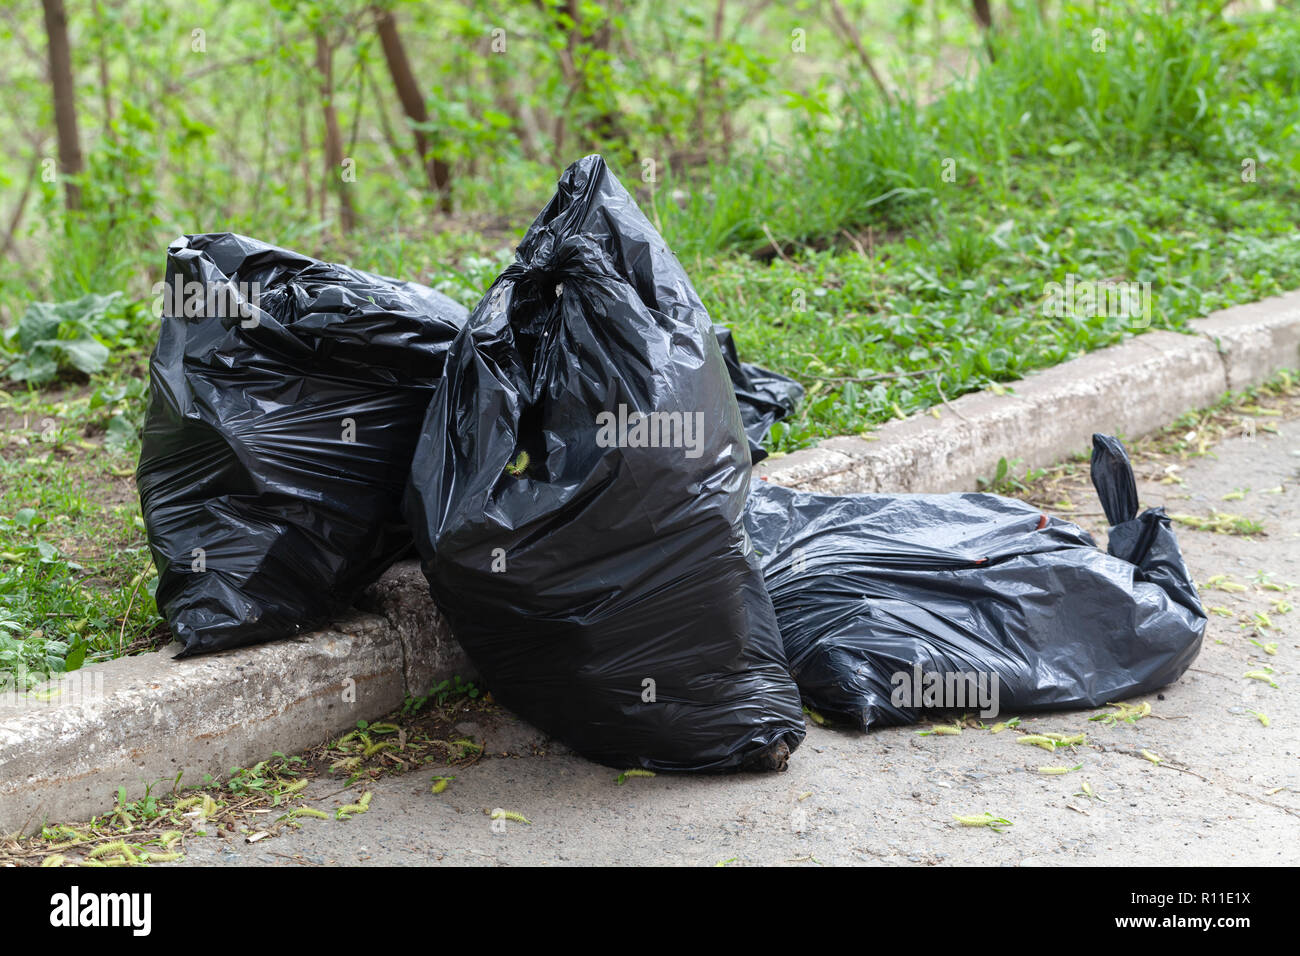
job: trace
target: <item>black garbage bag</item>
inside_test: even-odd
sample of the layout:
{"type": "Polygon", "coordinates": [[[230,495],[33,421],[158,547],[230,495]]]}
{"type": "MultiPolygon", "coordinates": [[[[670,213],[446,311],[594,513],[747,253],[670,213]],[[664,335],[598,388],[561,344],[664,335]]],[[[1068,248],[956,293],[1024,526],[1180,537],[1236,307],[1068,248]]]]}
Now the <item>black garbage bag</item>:
{"type": "Polygon", "coordinates": [[[1088,532],[1019,501],[987,494],[833,496],[803,493],[757,481],[746,511],[746,524],[760,558],[777,613],[791,670],[809,707],[845,718],[862,728],[912,723],[927,708],[1002,712],[1094,707],[1154,690],[1178,679],[1200,650],[1206,618],[1163,509],[1137,514],[1136,485],[1123,446],[1113,437],[1095,435],[1092,478],[1110,522],[1109,553],[1100,552],[1088,532]]]}
{"type": "Polygon", "coordinates": [[[406,508],[434,599],[498,701],[587,757],[612,766],[685,771],[779,769],[805,733],[798,693],[787,671],[776,621],[741,520],[751,467],[743,425],[723,356],[706,313],[680,265],[599,156],[588,156],[565,171],[556,194],[523,238],[513,264],[497,279],[451,348],[444,387],[434,393],[413,462],[406,508]]]}
{"type": "Polygon", "coordinates": [[[751,459],[754,465],[768,456],[762,443],[773,424],[791,414],[804,394],[803,388],[791,378],[740,360],[730,329],[715,325],[713,330],[722,350],[740,409],[745,431],[750,443],[751,459]]]}
{"type": "Polygon", "coordinates": [[[149,542],[160,575],[156,600],[187,655],[241,646],[309,630],[340,610],[412,544],[399,510],[416,436],[451,343],[468,313],[432,289],[318,261],[244,237],[224,234],[184,237],[169,247],[160,336],[151,360],[151,394],[137,479],[149,542]]]}

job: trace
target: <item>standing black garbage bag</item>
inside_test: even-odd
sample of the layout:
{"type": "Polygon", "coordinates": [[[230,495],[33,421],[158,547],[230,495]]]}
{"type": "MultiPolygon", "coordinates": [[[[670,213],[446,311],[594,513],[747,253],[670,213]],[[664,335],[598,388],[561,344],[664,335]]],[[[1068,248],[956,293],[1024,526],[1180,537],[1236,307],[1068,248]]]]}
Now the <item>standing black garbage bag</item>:
{"type": "Polygon", "coordinates": [[[587,757],[612,766],[681,771],[780,769],[805,734],[798,693],[787,672],[779,632],[741,517],[750,474],[746,438],[725,363],[707,315],[680,265],[600,157],[591,155],[567,169],[554,196],[524,237],[513,264],[497,279],[450,350],[444,384],[432,400],[415,455],[406,507],[434,599],[498,701],[587,757]]]}
{"type": "Polygon", "coordinates": [[[791,670],[809,707],[847,719],[862,728],[913,723],[926,708],[1011,712],[1092,707],[1155,690],[1178,679],[1200,651],[1206,617],[1162,508],[1139,514],[1131,464],[1117,439],[1095,434],[1092,477],[1110,523],[1109,554],[1099,551],[1088,532],[1019,501],[987,494],[831,496],[804,493],[757,482],[745,516],[778,617],[791,670]]]}
{"type": "Polygon", "coordinates": [[[412,544],[399,509],[418,430],[453,337],[464,326],[465,309],[431,289],[318,261],[235,234],[186,236],[169,247],[161,332],[151,363],[151,394],[137,479],[150,546],[160,575],[156,601],[188,655],[246,645],[309,630],[343,608],[412,544]]]}

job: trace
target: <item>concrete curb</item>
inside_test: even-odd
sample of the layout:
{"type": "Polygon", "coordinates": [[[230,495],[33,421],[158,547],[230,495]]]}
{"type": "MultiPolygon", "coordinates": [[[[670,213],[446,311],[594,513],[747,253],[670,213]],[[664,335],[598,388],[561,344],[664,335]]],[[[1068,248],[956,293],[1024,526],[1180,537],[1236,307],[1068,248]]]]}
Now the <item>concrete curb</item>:
{"type": "Polygon", "coordinates": [[[1191,323],[1195,335],[1155,331],[1031,375],[1004,395],[984,391],[964,396],[939,409],[939,418],[926,414],[887,423],[867,438],[848,436],[829,439],[816,446],[759,464],[755,474],[783,485],[830,493],[974,491],[979,477],[993,474],[1000,458],[1020,458],[1024,467],[1044,467],[1090,447],[1090,435],[1097,430],[1137,438],[1163,427],[1187,411],[1216,403],[1225,392],[1264,382],[1282,368],[1300,366],[1300,291],[1215,313],[1191,323]]]}
{"type": "Polygon", "coordinates": [[[431,600],[417,561],[395,564],[361,601],[368,610],[353,612],[320,631],[276,643],[176,661],[177,644],[152,653],[91,666],[46,684],[21,703],[0,694],[0,834],[37,831],[47,821],[84,820],[111,807],[120,786],[135,800],[151,782],[169,790],[179,772],[184,784],[200,785],[206,773],[223,782],[232,767],[249,767],[277,750],[291,754],[314,746],[332,734],[394,711],[409,696],[424,694],[438,680],[456,673],[472,677],[472,668],[431,600]]]}
{"type": "MultiPolygon", "coordinates": [[[[416,561],[397,563],[366,593],[360,609],[320,631],[283,642],[173,662],[174,648],[84,668],[18,702],[0,697],[0,834],[38,829],[44,822],[86,819],[111,807],[120,786],[135,800],[156,780],[169,788],[178,773],[191,785],[267,758],[273,750],[296,753],[364,720],[379,718],[453,673],[472,676],[470,664],[433,604],[416,561]]],[[[977,393],[954,400],[935,417],[922,415],[886,424],[867,439],[843,436],[757,466],[756,474],[789,486],[840,493],[970,490],[1005,457],[1031,467],[1046,466],[1087,447],[1094,430],[1136,437],[1157,430],[1187,411],[1215,403],[1225,392],[1264,382],[1281,368],[1300,366],[1300,291],[1216,313],[1193,323],[1194,335],[1155,331],[1028,377],[1007,394],[977,393]]]]}

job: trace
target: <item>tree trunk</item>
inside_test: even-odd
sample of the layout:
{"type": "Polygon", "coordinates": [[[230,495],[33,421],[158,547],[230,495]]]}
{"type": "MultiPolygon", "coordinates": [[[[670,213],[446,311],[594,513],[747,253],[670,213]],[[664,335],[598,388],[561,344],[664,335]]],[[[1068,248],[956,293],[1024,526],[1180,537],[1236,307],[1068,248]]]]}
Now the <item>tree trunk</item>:
{"type": "MultiPolygon", "coordinates": [[[[425,101],[411,68],[395,19],[390,11],[375,8],[376,28],[394,87],[406,115],[414,123],[426,125],[428,118],[425,101]]],[[[415,144],[425,171],[429,189],[439,197],[439,208],[445,212],[451,212],[450,171],[448,163],[434,155],[424,131],[419,128],[412,128],[415,144]]]]}
{"type": "Polygon", "coordinates": [[[985,46],[991,62],[996,59],[990,33],[993,24],[989,0],[973,0],[973,13],[975,19],[982,32],[985,46]]]}
{"type": "Polygon", "coordinates": [[[68,210],[80,209],[81,203],[80,187],[71,179],[83,171],[83,161],[79,143],[75,102],[75,93],[67,28],[67,17],[62,0],[42,0],[47,35],[50,79],[53,92],[60,170],[64,177],[65,205],[68,210]]]}
{"type": "Polygon", "coordinates": [[[342,180],[343,154],[342,140],[333,97],[332,68],[332,50],[324,30],[316,31],[316,66],[319,77],[325,132],[325,153],[327,181],[334,184],[339,200],[339,215],[341,231],[346,235],[353,230],[355,219],[348,184],[342,180]]]}

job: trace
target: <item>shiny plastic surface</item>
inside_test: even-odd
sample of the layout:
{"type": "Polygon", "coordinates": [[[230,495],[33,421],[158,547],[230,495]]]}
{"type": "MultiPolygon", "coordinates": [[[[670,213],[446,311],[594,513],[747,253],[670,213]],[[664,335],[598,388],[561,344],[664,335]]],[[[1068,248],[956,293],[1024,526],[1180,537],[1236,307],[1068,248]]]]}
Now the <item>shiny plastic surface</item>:
{"type": "MultiPolygon", "coordinates": [[[[1178,679],[1198,653],[1207,620],[1166,516],[1157,508],[1136,516],[1137,498],[1130,462],[1116,438],[1094,435],[1093,479],[1110,520],[1109,553],[1100,552],[1086,531],[1018,501],[987,494],[831,496],[804,493],[756,482],[745,517],[774,602],[791,669],[806,702],[818,711],[846,718],[861,728],[914,722],[925,708],[925,675],[985,675],[985,688],[995,687],[1002,712],[1091,707],[1151,691],[1178,679]]],[[[974,703],[952,709],[976,711],[974,703]]]]}
{"type": "Polygon", "coordinates": [[[399,510],[417,432],[452,339],[464,324],[465,309],[430,289],[317,261],[239,235],[184,236],[169,248],[162,328],[151,362],[151,391],[137,479],[149,542],[160,573],[157,602],[188,655],[256,643],[311,629],[342,609],[412,544],[399,510]]]}
{"type": "Polygon", "coordinates": [[[512,264],[493,285],[450,350],[444,387],[435,392],[413,461],[407,509],[433,595],[498,701],[589,758],[617,767],[703,771],[778,769],[805,734],[798,693],[789,676],[773,611],[740,519],[750,476],[750,454],[727,366],[705,310],[675,257],[599,157],[590,156],[567,169],[555,196],[525,235],[512,264]]]}

